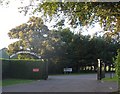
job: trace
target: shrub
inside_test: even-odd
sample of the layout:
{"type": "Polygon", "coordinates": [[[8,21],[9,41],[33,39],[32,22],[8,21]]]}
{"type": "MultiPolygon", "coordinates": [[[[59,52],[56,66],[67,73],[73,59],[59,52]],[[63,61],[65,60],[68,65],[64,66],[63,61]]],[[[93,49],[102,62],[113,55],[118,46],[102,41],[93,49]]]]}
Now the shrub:
{"type": "Polygon", "coordinates": [[[118,79],[118,91],[120,94],[120,48],[118,51],[118,55],[116,57],[116,62],[115,60],[116,64],[116,72],[118,79]]]}

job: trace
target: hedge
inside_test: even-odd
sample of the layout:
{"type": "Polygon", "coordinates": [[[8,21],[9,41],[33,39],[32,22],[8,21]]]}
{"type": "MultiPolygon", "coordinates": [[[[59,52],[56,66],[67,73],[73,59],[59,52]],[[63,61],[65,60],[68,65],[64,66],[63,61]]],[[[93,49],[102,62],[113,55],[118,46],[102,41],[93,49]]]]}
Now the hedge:
{"type": "Polygon", "coordinates": [[[116,57],[115,63],[116,61],[116,67],[115,65],[116,69],[116,73],[118,78],[118,94],[120,93],[120,49],[118,49],[117,53],[118,51],[118,55],[116,57]]]}
{"type": "Polygon", "coordinates": [[[11,60],[2,60],[2,79],[10,78],[29,79],[47,79],[48,77],[48,67],[47,62],[39,60],[13,60],[9,59],[11,60]],[[39,69],[39,72],[33,72],[33,68],[34,69],[37,68],[39,69]]]}

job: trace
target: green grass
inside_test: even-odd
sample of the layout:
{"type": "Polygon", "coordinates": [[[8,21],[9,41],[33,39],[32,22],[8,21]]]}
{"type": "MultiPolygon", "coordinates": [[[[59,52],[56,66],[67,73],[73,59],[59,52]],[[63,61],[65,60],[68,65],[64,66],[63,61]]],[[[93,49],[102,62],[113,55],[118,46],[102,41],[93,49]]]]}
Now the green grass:
{"type": "Polygon", "coordinates": [[[2,81],[0,79],[0,86],[2,86],[2,81]]]}
{"type": "Polygon", "coordinates": [[[118,81],[117,77],[115,76],[112,78],[104,78],[101,80],[106,81],[118,81]]]}
{"type": "Polygon", "coordinates": [[[36,80],[32,80],[20,79],[4,79],[6,80],[2,80],[2,86],[6,86],[11,85],[20,84],[29,83],[34,81],[36,80]]]}

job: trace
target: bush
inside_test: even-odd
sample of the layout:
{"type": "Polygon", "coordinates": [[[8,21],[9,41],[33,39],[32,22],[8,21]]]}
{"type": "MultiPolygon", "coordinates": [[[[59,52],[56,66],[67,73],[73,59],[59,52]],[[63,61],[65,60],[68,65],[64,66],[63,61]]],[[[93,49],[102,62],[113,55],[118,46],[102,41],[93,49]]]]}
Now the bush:
{"type": "Polygon", "coordinates": [[[47,68],[47,62],[44,62],[40,60],[19,60],[15,59],[17,60],[2,60],[2,77],[3,79],[8,78],[14,78],[29,79],[47,79],[48,75],[47,68]],[[33,68],[39,68],[39,72],[33,72],[33,68]]]}
{"type": "Polygon", "coordinates": [[[116,64],[116,72],[118,79],[118,91],[120,94],[120,49],[118,49],[118,55],[116,57],[116,62],[115,60],[116,64]]]}
{"type": "Polygon", "coordinates": [[[118,51],[118,55],[116,57],[116,62],[115,60],[116,64],[116,72],[117,76],[119,76],[120,78],[120,48],[118,51]]]}

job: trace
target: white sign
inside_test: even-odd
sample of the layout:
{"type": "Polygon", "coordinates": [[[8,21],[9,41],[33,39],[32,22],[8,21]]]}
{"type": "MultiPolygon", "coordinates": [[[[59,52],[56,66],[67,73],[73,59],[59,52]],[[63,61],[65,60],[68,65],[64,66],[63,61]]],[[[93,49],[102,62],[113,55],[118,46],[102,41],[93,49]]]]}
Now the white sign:
{"type": "Polygon", "coordinates": [[[100,59],[98,59],[98,67],[100,67],[100,59]]]}
{"type": "Polygon", "coordinates": [[[64,72],[72,72],[72,68],[64,68],[64,72]]]}

